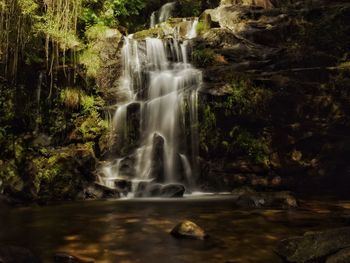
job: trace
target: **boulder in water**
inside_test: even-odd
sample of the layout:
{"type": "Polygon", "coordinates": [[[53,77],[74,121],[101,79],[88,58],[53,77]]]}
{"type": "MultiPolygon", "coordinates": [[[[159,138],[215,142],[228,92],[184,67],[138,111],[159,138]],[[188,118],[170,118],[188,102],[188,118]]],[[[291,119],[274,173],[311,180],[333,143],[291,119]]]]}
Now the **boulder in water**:
{"type": "Polygon", "coordinates": [[[181,184],[167,184],[169,185],[164,185],[161,189],[160,193],[160,197],[174,198],[179,197],[183,197],[183,196],[185,192],[185,187],[181,184]]]}
{"type": "Polygon", "coordinates": [[[199,226],[193,222],[187,220],[182,222],[175,226],[171,232],[171,235],[177,238],[183,238],[196,239],[203,240],[207,238],[208,237],[204,230],[199,226]]]}
{"type": "Polygon", "coordinates": [[[27,249],[22,247],[10,246],[3,246],[5,247],[0,247],[0,262],[3,263],[40,263],[41,261],[39,258],[34,255],[31,251],[27,249]]]}
{"type": "MultiPolygon", "coordinates": [[[[289,238],[281,241],[276,249],[276,253],[288,262],[323,262],[330,255],[335,253],[341,249],[345,248],[350,247],[350,226],[345,228],[341,228],[329,230],[321,232],[307,232],[302,236],[289,238]]],[[[335,260],[335,255],[333,259],[330,256],[329,260],[335,260]]],[[[338,258],[341,258],[340,253],[338,258]]],[[[329,261],[332,262],[339,262],[337,261],[329,261]]],[[[348,261],[342,261],[345,262],[350,262],[348,261]]]]}
{"type": "Polygon", "coordinates": [[[89,185],[85,190],[84,192],[86,200],[87,199],[95,199],[114,198],[120,198],[120,193],[118,189],[110,188],[100,184],[96,183],[89,185]]]}
{"type": "Polygon", "coordinates": [[[253,189],[249,187],[242,187],[235,189],[232,193],[233,197],[235,198],[234,201],[237,206],[244,208],[294,208],[298,207],[298,202],[294,195],[290,192],[286,191],[278,192],[258,192],[253,189]]]}
{"type": "Polygon", "coordinates": [[[183,197],[183,196],[185,192],[185,187],[181,184],[168,184],[164,185],[156,183],[150,182],[141,182],[138,186],[136,191],[135,193],[135,197],[153,197],[170,198],[174,198],[183,197]]]}

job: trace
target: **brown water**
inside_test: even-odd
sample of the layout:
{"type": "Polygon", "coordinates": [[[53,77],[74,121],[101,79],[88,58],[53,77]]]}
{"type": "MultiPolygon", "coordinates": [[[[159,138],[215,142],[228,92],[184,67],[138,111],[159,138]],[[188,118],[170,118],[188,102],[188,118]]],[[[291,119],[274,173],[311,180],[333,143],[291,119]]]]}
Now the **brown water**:
{"type": "Polygon", "coordinates": [[[350,203],[337,201],[327,202],[304,202],[301,209],[289,211],[275,210],[238,210],[234,208],[229,197],[174,200],[133,200],[80,202],[44,207],[1,209],[0,214],[0,245],[14,245],[27,247],[44,259],[44,262],[51,262],[52,255],[59,251],[94,259],[98,262],[142,263],[215,262],[264,262],[268,263],[281,262],[279,258],[274,254],[273,250],[279,240],[294,235],[298,235],[310,230],[320,230],[335,227],[345,226],[350,220],[350,203]],[[169,233],[173,226],[183,219],[193,220],[204,228],[210,236],[209,240],[203,241],[174,239],[169,233]]]}

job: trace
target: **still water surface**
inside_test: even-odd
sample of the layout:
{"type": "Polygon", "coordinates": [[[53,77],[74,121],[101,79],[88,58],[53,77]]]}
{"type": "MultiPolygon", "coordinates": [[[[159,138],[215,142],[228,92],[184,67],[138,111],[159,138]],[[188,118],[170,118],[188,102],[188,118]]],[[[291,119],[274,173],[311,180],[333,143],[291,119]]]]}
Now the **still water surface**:
{"type": "Polygon", "coordinates": [[[110,262],[127,263],[152,263],[211,262],[268,263],[281,262],[279,258],[274,254],[273,250],[279,240],[290,236],[303,234],[305,231],[344,226],[349,223],[350,213],[350,203],[337,201],[327,202],[304,202],[299,210],[236,210],[229,196],[222,197],[188,198],[180,200],[129,200],[78,202],[42,207],[13,208],[9,209],[1,208],[0,213],[0,245],[15,245],[29,248],[47,262],[51,262],[52,256],[55,252],[63,252],[70,253],[87,258],[91,258],[100,263],[110,262]],[[206,241],[186,240],[178,240],[169,235],[170,229],[180,221],[185,219],[192,220],[204,228],[211,237],[206,241]]]}

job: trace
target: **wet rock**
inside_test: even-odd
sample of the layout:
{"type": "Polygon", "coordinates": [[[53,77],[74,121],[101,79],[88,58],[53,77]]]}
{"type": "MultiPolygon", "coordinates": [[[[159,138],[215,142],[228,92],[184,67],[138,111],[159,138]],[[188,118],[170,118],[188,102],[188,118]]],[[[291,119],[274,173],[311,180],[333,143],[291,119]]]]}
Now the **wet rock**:
{"type": "Polygon", "coordinates": [[[186,189],[185,188],[182,184],[169,184],[163,185],[158,183],[148,182],[141,182],[138,186],[135,195],[135,197],[151,197],[170,198],[174,198],[183,197],[184,194],[186,189]]]}
{"type": "Polygon", "coordinates": [[[160,184],[151,184],[147,187],[145,195],[148,197],[160,197],[161,195],[161,190],[163,186],[160,184]]]}
{"type": "Polygon", "coordinates": [[[118,189],[115,189],[107,187],[97,183],[93,183],[95,184],[90,185],[86,188],[84,192],[86,200],[87,199],[95,199],[114,198],[120,198],[120,193],[118,189]]]}
{"type": "Polygon", "coordinates": [[[160,196],[163,197],[170,198],[183,197],[183,196],[185,192],[185,187],[181,184],[169,184],[164,186],[163,186],[160,191],[160,196]]]}
{"type": "Polygon", "coordinates": [[[237,197],[248,194],[255,194],[256,192],[253,188],[246,186],[242,187],[240,187],[233,190],[232,193],[233,196],[237,196],[237,197]]]}
{"type": "Polygon", "coordinates": [[[5,247],[0,247],[0,263],[40,263],[41,261],[39,258],[34,255],[31,251],[27,249],[22,247],[10,246],[3,246],[5,247]]]}
{"type": "Polygon", "coordinates": [[[155,178],[156,182],[160,183],[164,182],[164,149],[165,141],[163,137],[159,134],[155,132],[153,139],[153,145],[152,156],[151,163],[152,161],[151,168],[151,178],[155,178]]]}
{"type": "Polygon", "coordinates": [[[345,248],[347,249],[343,249],[331,256],[327,258],[326,263],[349,263],[350,261],[350,248],[345,248]]]}
{"type": "Polygon", "coordinates": [[[296,197],[291,193],[286,191],[282,192],[258,192],[253,189],[249,187],[242,187],[236,189],[232,191],[232,194],[235,198],[235,204],[240,207],[245,208],[294,208],[298,207],[298,203],[296,197]]]}
{"type": "Polygon", "coordinates": [[[136,175],[135,166],[135,156],[131,155],[123,159],[120,164],[120,170],[119,172],[124,175],[130,178],[137,176],[136,175]]]}
{"type": "Polygon", "coordinates": [[[54,263],[91,263],[96,262],[92,259],[89,259],[81,258],[77,256],[71,255],[64,253],[56,253],[54,256],[54,263]]]}
{"type": "Polygon", "coordinates": [[[138,198],[145,197],[146,190],[150,183],[148,182],[140,182],[137,186],[134,195],[137,199],[138,198]]]}
{"type": "Polygon", "coordinates": [[[175,226],[171,232],[171,235],[177,238],[183,238],[196,239],[203,240],[207,238],[208,237],[204,230],[199,226],[193,222],[187,220],[182,222],[175,226]]]}
{"type": "Polygon", "coordinates": [[[132,182],[130,180],[124,179],[118,179],[115,181],[115,185],[116,187],[119,191],[124,193],[125,194],[126,194],[132,190],[131,187],[132,189],[132,182]]]}
{"type": "Polygon", "coordinates": [[[127,120],[128,140],[130,140],[130,142],[137,142],[140,138],[140,133],[141,113],[141,106],[139,102],[133,102],[135,103],[130,103],[127,107],[127,120]]]}
{"type": "MultiPolygon", "coordinates": [[[[323,262],[327,256],[333,254],[341,249],[346,248],[350,246],[350,228],[348,227],[346,228],[341,228],[329,230],[321,232],[307,232],[302,236],[289,238],[281,241],[278,245],[275,252],[288,262],[323,262]]],[[[348,251],[343,251],[343,253],[348,253],[348,251]]],[[[341,254],[339,254],[339,258],[341,258],[341,254]]],[[[332,262],[339,262],[337,261],[329,261],[332,262]]],[[[331,256],[329,260],[332,260],[331,256]]]]}

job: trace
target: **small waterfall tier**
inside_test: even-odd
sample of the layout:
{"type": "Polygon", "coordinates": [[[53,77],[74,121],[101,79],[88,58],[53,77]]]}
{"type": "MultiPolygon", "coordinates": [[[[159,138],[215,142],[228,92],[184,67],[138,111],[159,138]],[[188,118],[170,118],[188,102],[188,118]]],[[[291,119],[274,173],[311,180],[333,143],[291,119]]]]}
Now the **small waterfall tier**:
{"type": "Polygon", "coordinates": [[[157,24],[164,22],[170,18],[172,16],[176,6],[176,2],[169,2],[171,3],[167,3],[162,6],[159,11],[156,11],[151,14],[150,26],[153,27],[157,24]]]}
{"type": "Polygon", "coordinates": [[[198,155],[198,141],[197,90],[202,86],[202,74],[200,70],[194,68],[189,62],[188,56],[190,47],[190,39],[195,37],[195,20],[186,34],[185,40],[175,36],[164,39],[156,38],[134,39],[132,35],[125,38],[122,54],[123,74],[120,80],[119,90],[125,94],[126,101],[118,103],[111,125],[111,161],[102,168],[100,182],[106,186],[121,188],[126,192],[133,192],[138,196],[142,196],[146,188],[172,184],[172,187],[182,185],[188,192],[195,189],[196,177],[198,173],[197,163],[198,155]]]}

